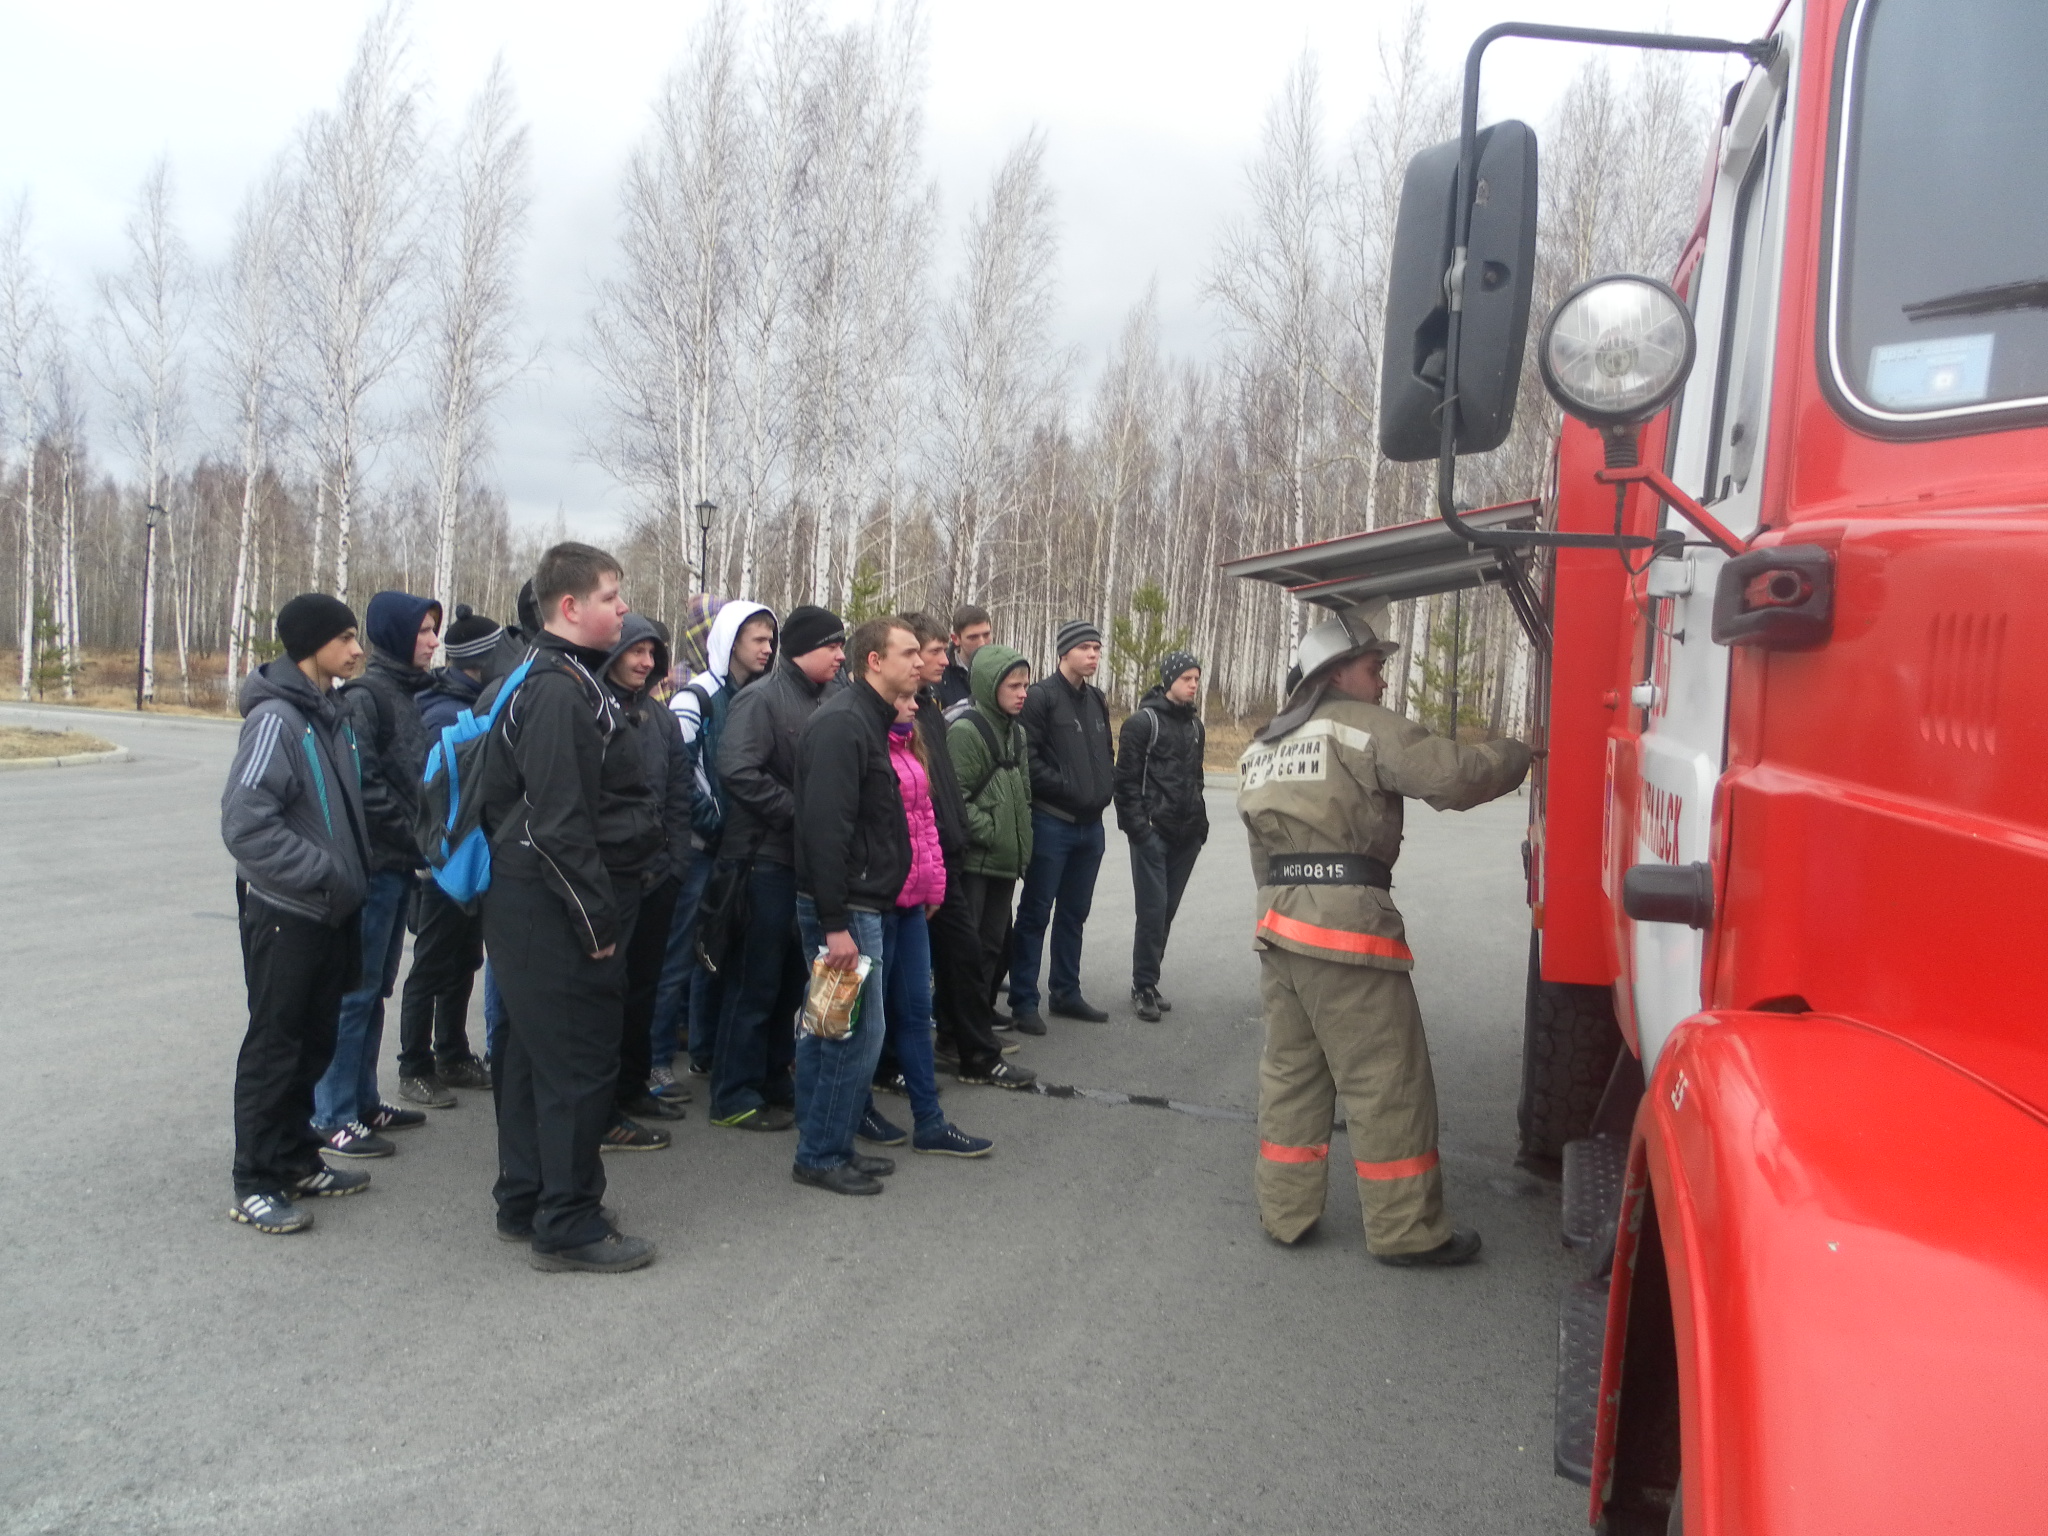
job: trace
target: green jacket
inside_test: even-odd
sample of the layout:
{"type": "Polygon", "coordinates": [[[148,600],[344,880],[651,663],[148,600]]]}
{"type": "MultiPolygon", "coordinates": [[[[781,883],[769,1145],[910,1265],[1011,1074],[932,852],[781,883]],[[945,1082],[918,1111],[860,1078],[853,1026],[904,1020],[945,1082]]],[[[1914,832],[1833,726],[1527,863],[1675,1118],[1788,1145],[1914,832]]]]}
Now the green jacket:
{"type": "Polygon", "coordinates": [[[966,802],[969,846],[962,865],[967,873],[1002,879],[1021,879],[1032,855],[1031,791],[1025,730],[997,706],[996,691],[1004,675],[1028,662],[1018,651],[991,643],[976,650],[971,663],[972,716],[955,719],[948,732],[948,745],[966,802]],[[1002,750],[993,757],[989,748],[990,733],[1002,750]]]}

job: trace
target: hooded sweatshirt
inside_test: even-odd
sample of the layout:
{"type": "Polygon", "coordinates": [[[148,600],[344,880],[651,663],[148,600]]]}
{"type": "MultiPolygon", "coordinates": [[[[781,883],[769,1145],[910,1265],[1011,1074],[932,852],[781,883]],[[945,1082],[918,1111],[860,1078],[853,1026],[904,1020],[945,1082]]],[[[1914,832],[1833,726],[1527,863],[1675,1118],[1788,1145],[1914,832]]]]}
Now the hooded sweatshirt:
{"type": "Polygon", "coordinates": [[[354,730],[363,759],[363,799],[370,830],[373,870],[409,873],[421,866],[414,825],[419,791],[430,742],[416,699],[433,682],[429,673],[411,665],[421,621],[430,613],[439,618],[441,605],[432,599],[394,590],[374,594],[365,611],[364,631],[371,644],[371,656],[363,675],[345,684],[340,694],[341,707],[354,730]]]}
{"type": "Polygon", "coordinates": [[[679,719],[650,696],[653,685],[667,676],[671,661],[669,648],[657,623],[635,612],[625,615],[619,642],[608,656],[602,677],[620,704],[639,744],[653,811],[664,831],[661,849],[642,874],[650,887],[671,875],[679,874],[690,849],[691,815],[695,798],[692,756],[683,741],[679,719]],[[654,664],[643,686],[634,691],[613,678],[612,668],[627,649],[642,641],[652,641],[654,664]]]}
{"type": "Polygon", "coordinates": [[[253,893],[277,908],[336,927],[351,919],[365,900],[370,849],[362,799],[360,762],[354,735],[332,694],[322,692],[287,658],[266,662],[243,681],[238,700],[244,724],[221,800],[221,832],[239,878],[253,893]]]}
{"type": "Polygon", "coordinates": [[[1032,854],[1031,792],[1026,733],[1016,719],[1002,712],[995,695],[1004,677],[1028,663],[1020,653],[1004,645],[981,646],[972,659],[970,673],[974,702],[972,713],[952,722],[946,739],[965,803],[969,846],[961,864],[966,872],[998,879],[1020,879],[1032,854]]]}
{"type": "Polygon", "coordinates": [[[695,786],[692,847],[703,849],[718,844],[728,802],[717,768],[718,747],[736,685],[730,679],[731,654],[741,628],[756,615],[774,622],[774,614],[764,606],[744,600],[701,597],[691,599],[692,622],[685,630],[685,644],[694,647],[694,637],[704,624],[703,614],[709,614],[709,627],[703,636],[703,668],[671,700],[686,748],[691,753],[695,786]]]}

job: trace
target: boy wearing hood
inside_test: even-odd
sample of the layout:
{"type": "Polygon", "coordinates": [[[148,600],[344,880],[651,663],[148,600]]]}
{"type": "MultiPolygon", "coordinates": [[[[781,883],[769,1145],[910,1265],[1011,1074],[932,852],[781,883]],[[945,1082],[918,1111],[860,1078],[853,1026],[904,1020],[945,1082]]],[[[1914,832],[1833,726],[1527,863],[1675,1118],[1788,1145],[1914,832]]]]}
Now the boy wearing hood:
{"type": "Polygon", "coordinates": [[[1122,727],[1113,779],[1118,825],[1128,838],[1136,912],[1133,947],[1132,1002],[1139,1019],[1155,1023],[1171,1006],[1158,992],[1161,965],[1172,922],[1209,829],[1204,794],[1205,732],[1198,703],[1202,678],[1199,660],[1190,653],[1176,650],[1160,660],[1160,684],[1151,689],[1122,727]]]}
{"type": "Polygon", "coordinates": [[[252,671],[240,688],[241,736],[221,799],[221,836],[233,860],[250,1021],[237,1060],[234,1091],[233,1219],[270,1234],[305,1230],[313,1221],[294,1199],[352,1194],[369,1183],[368,1174],[327,1170],[319,1157],[324,1141],[311,1125],[315,1087],[332,1056],[340,999],[361,973],[359,913],[367,887],[370,852],[355,739],[336,702],[333,688],[361,659],[355,616],[342,602],[323,594],[301,594],[280,609],[276,628],[287,654],[252,671]]]}
{"type": "Polygon", "coordinates": [[[357,740],[362,764],[362,796],[370,843],[370,877],[362,914],[362,970],[355,986],[342,1000],[333,1059],[315,1091],[314,1121],[332,1155],[352,1160],[390,1156],[396,1147],[379,1132],[420,1125],[425,1115],[382,1102],[375,1079],[385,1007],[397,976],[417,871],[422,862],[414,832],[415,812],[429,743],[415,700],[431,681],[426,668],[438,646],[443,611],[435,600],[394,590],[372,596],[364,617],[371,657],[362,675],[342,686],[339,705],[357,740]]]}
{"type": "MultiPolygon", "coordinates": [[[[963,794],[967,826],[967,848],[962,858],[962,888],[979,949],[978,993],[993,1025],[995,996],[1012,943],[1012,900],[1018,880],[1029,866],[1033,850],[1032,795],[1026,734],[1018,720],[1031,682],[1031,665],[1017,650],[990,643],[976,650],[970,669],[973,709],[950,723],[946,742],[963,794]]],[[[1001,1082],[987,1059],[970,1062],[963,1052],[958,1076],[962,1082],[1001,1082]]]]}
{"type": "MultiPolygon", "coordinates": [[[[484,959],[481,916],[450,899],[433,879],[420,880],[415,900],[414,952],[400,1000],[399,1094],[409,1101],[431,1107],[454,1106],[453,1088],[489,1088],[489,1073],[471,1051],[466,1031],[466,1018],[476,974],[484,959]]],[[[446,665],[431,672],[431,684],[415,697],[430,751],[442,731],[475,705],[506,630],[460,604],[443,640],[446,665]]]]}
{"type": "Polygon", "coordinates": [[[683,1119],[687,1091],[671,1083],[662,1095],[650,1093],[652,1058],[651,1028],[684,865],[689,855],[694,801],[693,765],[675,714],[650,696],[653,683],[667,676],[671,663],[666,626],[636,613],[628,613],[604,675],[638,741],[653,808],[663,831],[660,849],[641,874],[640,912],[626,950],[626,989],[617,1104],[621,1116],[640,1115],[664,1119],[683,1119]]]}
{"type": "Polygon", "coordinates": [[[773,659],[777,637],[777,620],[768,608],[750,601],[701,595],[690,598],[681,647],[697,673],[671,700],[691,766],[694,792],[691,835],[685,855],[652,1029],[650,1089],[660,1096],[678,1097],[673,1064],[685,1028],[691,1073],[707,1076],[715,1046],[720,995],[716,979],[696,965],[695,943],[699,909],[715,865],[726,803],[717,771],[718,747],[735,692],[765,674],[773,659]]]}

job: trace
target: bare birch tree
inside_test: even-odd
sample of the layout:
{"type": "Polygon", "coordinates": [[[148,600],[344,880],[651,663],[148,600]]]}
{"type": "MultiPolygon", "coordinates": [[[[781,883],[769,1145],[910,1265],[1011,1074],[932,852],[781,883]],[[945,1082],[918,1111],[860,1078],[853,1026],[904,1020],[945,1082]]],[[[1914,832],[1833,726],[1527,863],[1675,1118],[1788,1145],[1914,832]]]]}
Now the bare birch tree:
{"type": "MultiPolygon", "coordinates": [[[[169,468],[184,421],[184,341],[191,313],[192,275],[189,253],[174,222],[169,166],[161,158],[145,177],[126,231],[130,259],[125,270],[101,276],[102,346],[107,388],[115,403],[115,420],[142,472],[144,513],[168,519],[168,512],[150,513],[165,504],[169,468]]],[[[145,702],[154,699],[156,632],[161,566],[149,562],[143,576],[140,696],[145,702]]]]}
{"type": "MultiPolygon", "coordinates": [[[[311,377],[308,383],[317,418],[321,484],[334,521],[333,587],[344,600],[349,596],[351,535],[362,503],[366,452],[381,438],[383,424],[371,416],[376,395],[412,339],[401,304],[417,263],[420,235],[422,145],[417,87],[411,78],[401,9],[393,3],[372,18],[361,39],[335,108],[315,115],[301,131],[293,283],[311,377]]],[[[319,580],[325,561],[323,516],[315,527],[314,580],[319,580]]]]}
{"type": "Polygon", "coordinates": [[[449,189],[452,221],[438,256],[430,402],[436,430],[433,591],[447,615],[454,614],[457,511],[486,449],[488,411],[513,378],[516,366],[510,339],[515,307],[514,270],[525,227],[528,157],[527,129],[515,121],[516,103],[501,57],[469,108],[464,129],[456,145],[449,189]]]}
{"type": "Polygon", "coordinates": [[[14,435],[21,458],[19,593],[20,697],[28,700],[32,691],[36,637],[38,521],[36,499],[37,446],[45,424],[50,318],[45,282],[29,248],[31,222],[28,198],[20,196],[0,232],[0,368],[3,372],[14,435]]]}

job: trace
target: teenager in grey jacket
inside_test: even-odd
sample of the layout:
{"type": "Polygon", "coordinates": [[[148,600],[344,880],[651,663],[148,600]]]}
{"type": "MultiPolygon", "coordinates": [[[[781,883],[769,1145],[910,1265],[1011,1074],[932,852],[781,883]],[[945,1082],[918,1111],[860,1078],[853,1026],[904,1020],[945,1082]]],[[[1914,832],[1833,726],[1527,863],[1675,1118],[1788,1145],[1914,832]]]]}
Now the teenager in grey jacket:
{"type": "Polygon", "coordinates": [[[367,889],[370,852],[356,742],[335,701],[333,684],[353,671],[362,654],[352,611],[324,594],[305,594],[285,604],[276,623],[287,654],[252,673],[241,688],[242,733],[221,800],[221,834],[234,863],[250,1021],[238,1057],[235,1085],[234,1219],[271,1233],[300,1231],[313,1223],[294,1199],[352,1193],[368,1184],[368,1175],[327,1170],[319,1157],[323,1139],[312,1129],[313,1089],[331,1059],[341,998],[360,973],[359,914],[367,889]]]}

